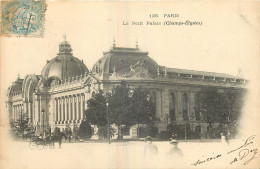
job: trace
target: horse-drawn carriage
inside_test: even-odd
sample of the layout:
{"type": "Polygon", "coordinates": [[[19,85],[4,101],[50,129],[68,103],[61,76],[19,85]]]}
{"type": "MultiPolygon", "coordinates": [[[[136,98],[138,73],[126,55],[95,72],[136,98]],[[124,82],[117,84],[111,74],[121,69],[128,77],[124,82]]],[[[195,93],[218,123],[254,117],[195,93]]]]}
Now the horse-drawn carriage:
{"type": "Polygon", "coordinates": [[[43,135],[39,136],[32,136],[30,139],[29,147],[33,150],[37,148],[37,149],[41,150],[39,149],[44,149],[51,148],[51,149],[55,148],[55,143],[58,142],[59,144],[59,148],[61,148],[62,138],[65,137],[63,138],[67,139],[66,135],[62,132],[58,133],[56,133],[48,135],[47,135],[44,137],[43,135]]]}
{"type": "Polygon", "coordinates": [[[31,150],[37,149],[41,150],[42,149],[47,149],[48,147],[50,148],[54,148],[54,142],[49,139],[51,138],[46,137],[48,138],[44,138],[40,136],[34,136],[30,138],[29,146],[31,150]]]}

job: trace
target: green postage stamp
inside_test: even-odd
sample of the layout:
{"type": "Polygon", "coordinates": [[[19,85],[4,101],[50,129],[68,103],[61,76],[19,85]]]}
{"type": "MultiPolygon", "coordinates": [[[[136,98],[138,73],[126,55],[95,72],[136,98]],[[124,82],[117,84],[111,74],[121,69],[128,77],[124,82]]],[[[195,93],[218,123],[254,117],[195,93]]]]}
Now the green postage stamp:
{"type": "Polygon", "coordinates": [[[20,36],[39,37],[43,37],[44,33],[44,14],[46,6],[45,4],[45,0],[12,0],[10,1],[1,1],[2,5],[1,26],[1,31],[0,35],[5,36],[20,36]]]}

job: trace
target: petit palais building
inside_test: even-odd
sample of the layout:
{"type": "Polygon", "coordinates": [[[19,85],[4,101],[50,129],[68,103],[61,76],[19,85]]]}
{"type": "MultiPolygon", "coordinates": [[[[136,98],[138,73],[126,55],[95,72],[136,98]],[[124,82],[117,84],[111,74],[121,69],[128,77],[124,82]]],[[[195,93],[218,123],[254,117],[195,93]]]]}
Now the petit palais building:
{"type": "MultiPolygon", "coordinates": [[[[150,93],[150,97],[156,108],[156,116],[159,120],[156,125],[160,131],[166,130],[167,123],[172,122],[178,124],[187,122],[192,123],[193,130],[200,125],[198,132],[201,132],[202,136],[207,132],[207,124],[203,119],[202,113],[195,111],[195,99],[196,93],[205,87],[214,87],[224,90],[226,89],[239,90],[246,88],[247,81],[242,78],[226,74],[171,68],[159,65],[150,57],[146,51],[141,51],[136,44],[136,48],[118,47],[114,43],[110,50],[104,52],[102,57],[95,63],[92,69],[88,69],[84,62],[73,56],[71,45],[65,38],[59,45],[59,52],[57,56],[47,62],[39,75],[31,74],[26,75],[23,79],[19,77],[8,89],[6,102],[9,116],[9,120],[18,120],[21,114],[25,114],[38,133],[47,130],[53,132],[54,128],[58,127],[63,131],[68,124],[72,128],[79,125],[84,118],[83,112],[87,109],[87,101],[97,92],[101,89],[106,93],[111,92],[114,86],[119,84],[124,80],[131,88],[136,88],[140,87],[149,89],[150,93]]],[[[137,134],[137,127],[133,126],[128,131],[124,133],[124,137],[136,138],[137,134]]]]}

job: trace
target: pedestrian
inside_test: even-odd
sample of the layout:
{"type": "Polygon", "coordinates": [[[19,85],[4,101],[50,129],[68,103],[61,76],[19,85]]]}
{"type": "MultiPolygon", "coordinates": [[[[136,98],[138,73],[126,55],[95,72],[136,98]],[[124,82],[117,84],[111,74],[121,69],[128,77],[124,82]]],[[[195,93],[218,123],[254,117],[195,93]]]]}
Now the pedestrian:
{"type": "Polygon", "coordinates": [[[170,139],[170,141],[175,140],[177,140],[178,142],[179,139],[177,135],[178,134],[175,134],[173,133],[170,139]]]}
{"type": "Polygon", "coordinates": [[[145,155],[154,155],[158,153],[158,150],[156,145],[152,144],[152,137],[148,136],[145,138],[145,147],[144,151],[145,155]]]}
{"type": "Polygon", "coordinates": [[[157,146],[152,143],[152,137],[148,136],[147,136],[144,141],[145,141],[144,150],[144,168],[156,168],[157,164],[158,160],[157,162],[158,156],[157,158],[158,151],[157,146]]]}
{"type": "Polygon", "coordinates": [[[167,154],[169,156],[175,158],[183,158],[183,154],[182,150],[178,147],[179,141],[175,139],[174,141],[174,139],[170,141],[170,143],[173,147],[171,148],[167,154]]]}
{"type": "Polygon", "coordinates": [[[225,147],[226,145],[227,147],[228,143],[226,139],[226,136],[222,133],[220,133],[221,139],[221,141],[225,147]]]}

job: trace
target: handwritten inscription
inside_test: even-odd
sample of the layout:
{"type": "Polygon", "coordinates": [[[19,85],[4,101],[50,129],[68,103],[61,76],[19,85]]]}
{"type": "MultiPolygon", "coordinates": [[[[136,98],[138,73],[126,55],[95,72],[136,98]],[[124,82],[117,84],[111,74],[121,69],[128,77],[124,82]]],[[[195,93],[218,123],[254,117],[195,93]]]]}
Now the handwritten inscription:
{"type": "Polygon", "coordinates": [[[194,166],[196,166],[200,164],[214,160],[221,157],[222,155],[223,154],[218,154],[218,155],[206,158],[207,159],[202,160],[200,159],[194,163],[191,164],[194,166]]]}
{"type": "Polygon", "coordinates": [[[215,156],[207,157],[203,159],[200,159],[190,165],[196,166],[210,161],[215,160],[219,158],[223,157],[224,154],[227,155],[235,155],[235,156],[232,161],[229,162],[230,166],[231,165],[239,161],[243,161],[243,164],[246,165],[250,163],[253,159],[258,158],[258,156],[256,156],[258,152],[258,149],[254,147],[252,147],[254,145],[254,140],[256,136],[254,135],[253,135],[249,137],[243,142],[243,144],[234,149],[233,149],[223,154],[219,154],[215,156]],[[238,152],[238,154],[234,153],[237,152],[238,152]],[[252,146],[250,147],[248,146],[252,146]]]}

